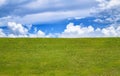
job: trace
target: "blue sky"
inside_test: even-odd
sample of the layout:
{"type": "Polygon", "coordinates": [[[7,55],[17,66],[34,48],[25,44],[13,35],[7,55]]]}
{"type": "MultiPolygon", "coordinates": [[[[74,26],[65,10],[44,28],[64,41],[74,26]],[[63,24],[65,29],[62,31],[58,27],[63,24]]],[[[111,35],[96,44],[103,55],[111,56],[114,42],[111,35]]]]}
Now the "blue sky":
{"type": "Polygon", "coordinates": [[[0,0],[0,37],[51,37],[66,38],[70,38],[89,37],[119,37],[120,35],[120,0],[68,0],[70,1],[64,0],[0,0]]]}

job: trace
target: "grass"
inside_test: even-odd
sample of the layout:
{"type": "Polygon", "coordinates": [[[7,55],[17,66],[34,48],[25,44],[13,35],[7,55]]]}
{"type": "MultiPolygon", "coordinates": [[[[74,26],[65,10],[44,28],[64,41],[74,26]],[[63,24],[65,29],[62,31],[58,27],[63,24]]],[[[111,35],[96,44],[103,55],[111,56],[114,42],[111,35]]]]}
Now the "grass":
{"type": "Polygon", "coordinates": [[[120,38],[98,38],[72,39],[60,39],[58,38],[54,39],[46,38],[48,39],[36,38],[18,38],[14,39],[10,38],[1,38],[0,41],[0,76],[120,76],[120,38]]]}

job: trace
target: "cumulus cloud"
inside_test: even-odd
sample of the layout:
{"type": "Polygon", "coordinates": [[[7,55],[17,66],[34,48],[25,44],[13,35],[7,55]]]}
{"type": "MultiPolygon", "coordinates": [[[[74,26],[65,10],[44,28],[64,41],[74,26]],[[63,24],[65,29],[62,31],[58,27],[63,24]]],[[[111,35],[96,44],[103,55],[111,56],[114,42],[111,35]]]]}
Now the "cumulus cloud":
{"type": "Polygon", "coordinates": [[[108,27],[101,29],[100,28],[94,29],[95,28],[91,26],[85,27],[81,27],[81,25],[74,25],[73,23],[69,23],[64,31],[65,32],[63,32],[58,36],[61,37],[68,38],[72,38],[87,37],[120,37],[120,26],[115,28],[115,27],[112,26],[112,25],[108,27]]]}
{"type": "Polygon", "coordinates": [[[110,36],[117,37],[118,36],[119,38],[120,34],[120,24],[118,27],[114,27],[113,25],[110,26],[106,28],[104,28],[103,27],[102,32],[104,35],[109,37],[110,36]]]}
{"type": "Polygon", "coordinates": [[[0,29],[0,37],[5,37],[6,36],[2,29],[0,29]]]}
{"type": "MultiPolygon", "coordinates": [[[[28,31],[32,29],[29,27],[28,28],[24,26],[21,24],[14,22],[8,22],[7,27],[7,29],[6,30],[1,28],[0,31],[0,37],[10,37],[14,38],[19,37],[50,37],[46,35],[43,31],[39,30],[38,31],[36,30],[31,33],[28,31]],[[7,31],[7,32],[6,33],[6,31],[7,31]]],[[[31,26],[32,26],[32,25],[31,24],[31,26]]]]}
{"type": "Polygon", "coordinates": [[[29,37],[46,37],[46,34],[40,30],[38,31],[34,34],[29,34],[28,38],[29,37]]]}
{"type": "Polygon", "coordinates": [[[8,27],[12,32],[13,33],[17,35],[23,35],[28,33],[28,29],[26,29],[26,28],[21,25],[23,24],[18,24],[14,22],[8,22],[8,27]]]}
{"type": "Polygon", "coordinates": [[[0,37],[12,37],[12,38],[16,37],[14,38],[19,37],[30,37],[34,38],[38,37],[42,38],[41,37],[47,38],[45,37],[49,38],[47,37],[57,38],[55,37],[65,38],[74,38],[89,37],[120,37],[120,26],[114,27],[114,25],[111,25],[107,27],[103,28],[99,28],[95,29],[94,27],[90,26],[84,27],[80,24],[81,25],[74,25],[74,23],[70,23],[67,25],[65,30],[61,33],[49,33],[47,36],[46,33],[40,30],[36,31],[38,30],[34,30],[34,32],[32,33],[30,33],[28,28],[25,28],[22,24],[18,24],[14,22],[9,22],[8,25],[9,29],[8,27],[8,30],[13,32],[6,33],[5,31],[2,30],[4,29],[0,29],[0,37]]]}

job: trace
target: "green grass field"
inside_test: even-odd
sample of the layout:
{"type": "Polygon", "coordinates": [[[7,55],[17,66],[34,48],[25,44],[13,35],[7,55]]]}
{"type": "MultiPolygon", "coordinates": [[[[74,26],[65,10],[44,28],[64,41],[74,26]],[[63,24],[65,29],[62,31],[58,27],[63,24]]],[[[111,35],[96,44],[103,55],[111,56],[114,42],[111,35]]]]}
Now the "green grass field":
{"type": "Polygon", "coordinates": [[[61,39],[57,38],[53,39],[45,38],[47,39],[37,38],[18,38],[14,39],[6,38],[1,38],[0,41],[0,76],[120,76],[120,38],[98,38],[72,39],[61,39]]]}

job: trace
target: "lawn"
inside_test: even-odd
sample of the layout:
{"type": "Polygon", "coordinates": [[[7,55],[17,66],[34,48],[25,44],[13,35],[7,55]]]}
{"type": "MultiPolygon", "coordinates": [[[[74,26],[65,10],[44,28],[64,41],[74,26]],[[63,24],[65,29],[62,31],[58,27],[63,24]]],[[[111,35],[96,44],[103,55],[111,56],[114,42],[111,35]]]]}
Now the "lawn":
{"type": "Polygon", "coordinates": [[[0,76],[120,76],[120,38],[74,38],[69,39],[51,38],[1,38],[0,41],[0,76]]]}

